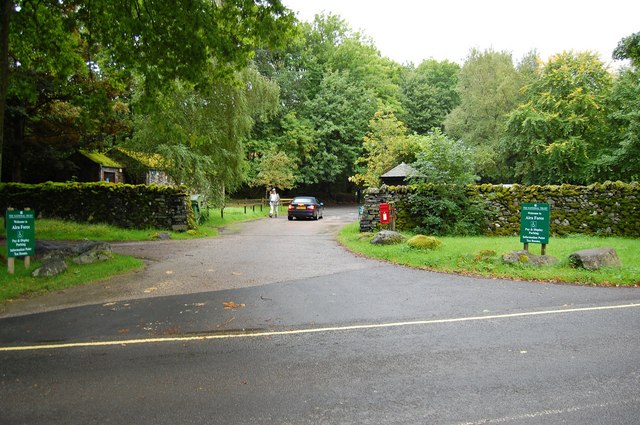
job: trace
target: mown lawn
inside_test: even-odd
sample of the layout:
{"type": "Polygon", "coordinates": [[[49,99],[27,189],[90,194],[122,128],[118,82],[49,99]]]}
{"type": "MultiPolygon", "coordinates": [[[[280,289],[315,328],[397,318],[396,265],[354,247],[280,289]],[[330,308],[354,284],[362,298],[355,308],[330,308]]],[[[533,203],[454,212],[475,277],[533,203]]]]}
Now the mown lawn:
{"type": "MultiPolygon", "coordinates": [[[[563,237],[551,237],[545,253],[560,259],[557,265],[541,268],[528,265],[511,265],[502,263],[502,253],[523,249],[518,237],[439,237],[443,244],[433,250],[420,250],[409,247],[406,243],[388,246],[372,245],[370,242],[374,234],[360,234],[358,222],[343,227],[338,236],[339,241],[349,249],[363,255],[395,263],[428,270],[477,276],[522,280],[613,286],[640,286],[640,239],[608,237],[575,236],[563,237]],[[622,268],[610,268],[593,271],[572,268],[567,259],[572,252],[597,247],[610,247],[615,249],[622,263],[622,268]]],[[[530,252],[540,255],[540,245],[530,244],[530,252]]],[[[406,232],[407,237],[413,236],[406,232]]]]}

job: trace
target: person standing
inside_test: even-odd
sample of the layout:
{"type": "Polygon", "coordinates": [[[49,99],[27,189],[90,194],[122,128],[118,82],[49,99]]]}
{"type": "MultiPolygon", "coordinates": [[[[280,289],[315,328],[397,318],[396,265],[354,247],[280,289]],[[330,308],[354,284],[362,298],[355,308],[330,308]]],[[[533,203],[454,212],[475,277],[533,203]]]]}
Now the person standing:
{"type": "Polygon", "coordinates": [[[273,188],[270,193],[269,198],[270,209],[269,216],[270,218],[275,216],[276,218],[278,215],[278,206],[280,201],[280,197],[275,188],[273,188]]]}

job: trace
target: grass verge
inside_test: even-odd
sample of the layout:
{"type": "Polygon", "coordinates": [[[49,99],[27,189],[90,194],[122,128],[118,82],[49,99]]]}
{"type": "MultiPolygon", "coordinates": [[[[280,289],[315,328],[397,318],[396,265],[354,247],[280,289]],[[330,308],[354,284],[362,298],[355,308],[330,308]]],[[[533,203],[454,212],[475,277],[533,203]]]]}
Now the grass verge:
{"type": "MultiPolygon", "coordinates": [[[[224,208],[224,218],[220,213],[220,209],[212,209],[208,218],[194,230],[183,232],[176,232],[157,229],[148,229],[142,230],[128,229],[102,224],[95,224],[79,223],[53,219],[36,219],[35,228],[37,240],[89,240],[114,241],[148,241],[156,239],[162,233],[168,233],[173,240],[180,240],[216,236],[219,228],[237,222],[252,220],[265,217],[268,213],[268,209],[252,211],[249,207],[244,213],[244,208],[224,208]]],[[[3,225],[0,229],[0,238],[5,236],[5,230],[3,225]]]]}
{"type": "Polygon", "coordinates": [[[20,297],[30,297],[39,295],[47,292],[60,290],[71,287],[101,280],[143,268],[143,261],[132,257],[114,254],[112,259],[108,261],[84,265],[77,265],[68,261],[68,268],[66,272],[55,277],[47,278],[31,278],[31,272],[41,264],[37,262],[33,262],[28,270],[24,268],[23,259],[15,259],[15,273],[11,276],[5,268],[0,274],[0,301],[20,297]]]}
{"type": "MultiPolygon", "coordinates": [[[[99,281],[143,268],[143,262],[136,258],[114,254],[110,261],[86,265],[76,265],[68,261],[68,270],[59,276],[51,278],[33,278],[30,273],[41,265],[38,261],[32,261],[29,269],[25,270],[22,258],[15,259],[15,274],[9,275],[6,263],[6,247],[3,243],[0,249],[0,283],[0,301],[21,297],[35,296],[48,292],[99,281]]],[[[37,240],[90,240],[113,241],[151,241],[158,238],[159,234],[167,231],[158,229],[132,230],[101,224],[88,224],[49,219],[36,219],[35,229],[37,240]]],[[[194,230],[186,232],[169,232],[171,239],[180,240],[217,236],[219,228],[236,223],[265,217],[268,213],[268,209],[254,211],[248,207],[246,213],[244,208],[224,208],[224,219],[220,213],[220,209],[211,210],[208,219],[194,230]]],[[[1,225],[0,238],[5,237],[5,228],[1,225]]]]}
{"type": "MultiPolygon", "coordinates": [[[[338,234],[338,241],[349,249],[366,256],[416,268],[442,272],[495,278],[608,286],[640,286],[640,258],[637,254],[640,250],[640,240],[627,238],[582,236],[552,237],[546,253],[559,259],[559,263],[553,266],[539,268],[527,265],[511,265],[502,263],[502,253],[523,249],[518,237],[438,237],[442,242],[441,246],[433,250],[421,250],[409,247],[406,243],[387,246],[370,244],[373,234],[359,233],[359,222],[345,226],[338,234]],[[610,247],[616,250],[622,264],[622,268],[606,268],[596,271],[571,268],[567,257],[573,252],[596,247],[610,247]]],[[[537,245],[530,245],[530,253],[539,254],[541,248],[537,245]]],[[[405,232],[406,237],[413,236],[405,232]]]]}

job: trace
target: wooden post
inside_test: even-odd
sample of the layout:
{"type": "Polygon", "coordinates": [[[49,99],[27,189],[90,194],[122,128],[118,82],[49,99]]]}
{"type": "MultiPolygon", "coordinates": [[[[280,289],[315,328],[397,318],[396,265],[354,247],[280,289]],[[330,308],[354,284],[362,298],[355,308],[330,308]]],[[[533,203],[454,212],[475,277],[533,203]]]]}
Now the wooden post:
{"type": "Polygon", "coordinates": [[[392,203],[390,206],[390,222],[391,230],[394,231],[396,230],[395,222],[396,216],[395,204],[392,203]]]}
{"type": "Polygon", "coordinates": [[[528,252],[529,248],[529,244],[528,243],[524,243],[524,250],[528,252]]]}
{"type": "MultiPolygon", "coordinates": [[[[30,266],[30,256],[25,256],[24,259],[24,265],[25,269],[28,269],[30,266]]],[[[25,211],[29,211],[32,209],[28,208],[25,208],[25,211]]],[[[35,244],[35,240],[34,239],[34,244],[35,244]]],[[[34,246],[34,251],[35,249],[35,245],[34,246]]],[[[35,222],[34,225],[35,227],[35,222]]]]}
{"type": "Polygon", "coordinates": [[[546,250],[546,244],[541,244],[541,255],[543,255],[544,257],[546,250]]]}
{"type": "MultiPolygon", "coordinates": [[[[8,254],[9,254],[8,249],[8,242],[9,238],[7,238],[7,257],[8,273],[10,274],[14,274],[15,270],[15,261],[14,257],[9,257],[8,254]]],[[[6,212],[5,214],[5,233],[8,237],[7,221],[6,220],[6,212]]],[[[8,210],[6,211],[12,211],[15,209],[11,207],[10,207],[6,209],[8,210]]]]}

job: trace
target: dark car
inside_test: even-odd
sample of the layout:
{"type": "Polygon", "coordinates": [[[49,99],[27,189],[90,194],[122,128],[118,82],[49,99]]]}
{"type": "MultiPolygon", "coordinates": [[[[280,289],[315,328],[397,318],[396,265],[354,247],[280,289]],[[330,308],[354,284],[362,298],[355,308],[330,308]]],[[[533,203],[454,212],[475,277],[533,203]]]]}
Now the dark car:
{"type": "Polygon", "coordinates": [[[318,201],[315,197],[309,196],[296,196],[291,202],[288,207],[288,220],[293,220],[293,218],[310,218],[316,220],[323,217],[323,208],[324,204],[318,201]]]}

